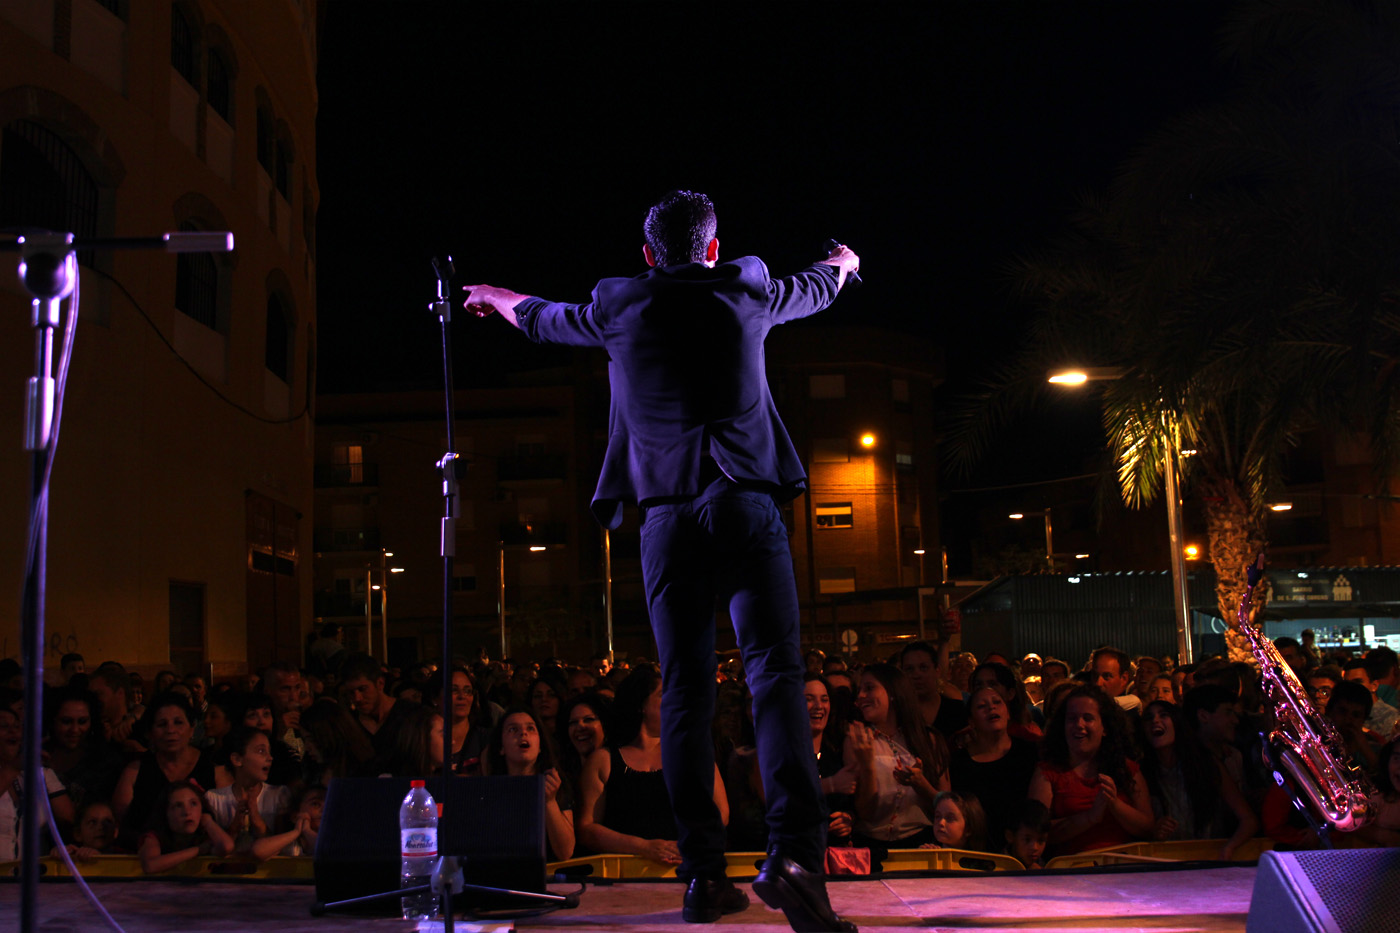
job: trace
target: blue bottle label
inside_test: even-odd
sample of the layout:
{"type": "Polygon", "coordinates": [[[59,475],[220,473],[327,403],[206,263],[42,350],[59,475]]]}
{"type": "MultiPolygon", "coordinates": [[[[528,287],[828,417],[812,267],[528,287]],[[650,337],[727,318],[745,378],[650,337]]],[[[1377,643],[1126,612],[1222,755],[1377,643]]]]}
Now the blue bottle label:
{"type": "Polygon", "coordinates": [[[401,830],[402,857],[407,858],[437,857],[437,828],[413,828],[401,830]]]}

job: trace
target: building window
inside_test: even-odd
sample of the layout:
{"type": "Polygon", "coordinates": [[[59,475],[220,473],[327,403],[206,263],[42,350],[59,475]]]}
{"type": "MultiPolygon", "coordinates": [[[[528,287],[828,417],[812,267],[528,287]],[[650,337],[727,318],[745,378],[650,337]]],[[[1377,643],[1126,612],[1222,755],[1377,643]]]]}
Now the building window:
{"type": "Polygon", "coordinates": [[[342,478],[346,484],[355,485],[364,483],[364,470],[363,447],[359,445],[338,444],[333,446],[332,457],[332,464],[337,478],[342,478]]]}
{"type": "Polygon", "coordinates": [[[231,79],[229,69],[222,54],[216,50],[211,50],[209,54],[206,97],[209,105],[226,123],[231,123],[231,79]]]}
{"type": "Polygon", "coordinates": [[[815,526],[820,529],[847,528],[853,527],[853,514],[852,503],[846,502],[844,503],[818,503],[815,507],[815,526]]]}
{"type": "Polygon", "coordinates": [[[288,371],[289,347],[289,327],[288,318],[281,300],[276,294],[269,294],[267,302],[266,323],[265,360],[266,368],[284,382],[290,383],[288,371]]]}
{"type": "Polygon", "coordinates": [[[199,47],[196,38],[196,31],[186,12],[177,6],[172,8],[171,37],[171,65],[193,87],[199,87],[198,74],[199,47]]]}
{"type": "Polygon", "coordinates": [[[843,436],[835,438],[814,438],[812,442],[812,462],[817,463],[846,463],[850,461],[849,440],[843,436]]]}
{"type": "Polygon", "coordinates": [[[840,567],[838,568],[829,568],[819,571],[818,588],[820,594],[826,595],[835,594],[852,593],[856,592],[855,567],[840,567]]]}
{"type": "MultiPolygon", "coordinates": [[[[218,283],[217,265],[210,253],[179,253],[177,258],[175,307],[180,312],[211,329],[218,331],[217,299],[218,283]]],[[[180,226],[184,232],[200,229],[188,221],[180,226]]]]}
{"type": "Polygon", "coordinates": [[[827,374],[825,375],[810,375],[809,380],[809,394],[811,399],[841,399],[846,397],[845,378],[844,374],[827,374]]]}
{"type": "MultiPolygon", "coordinates": [[[[18,120],[6,126],[0,140],[0,228],[26,227],[73,233],[77,237],[96,236],[98,205],[98,186],[73,150],[54,133],[34,121],[18,120]]],[[[79,262],[91,266],[91,252],[78,253],[79,262]]]]}
{"type": "Polygon", "coordinates": [[[293,160],[291,145],[289,141],[280,138],[276,140],[274,157],[275,161],[273,172],[274,181],[276,189],[286,199],[290,202],[290,167],[293,160]]]}

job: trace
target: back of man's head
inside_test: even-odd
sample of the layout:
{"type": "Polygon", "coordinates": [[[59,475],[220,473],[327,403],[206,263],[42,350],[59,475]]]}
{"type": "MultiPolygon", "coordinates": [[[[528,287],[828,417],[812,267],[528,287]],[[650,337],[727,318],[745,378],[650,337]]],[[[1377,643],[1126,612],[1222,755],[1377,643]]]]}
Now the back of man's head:
{"type": "Polygon", "coordinates": [[[1212,715],[1223,704],[1234,704],[1237,699],[1236,695],[1221,685],[1213,683],[1206,683],[1186,691],[1182,698],[1183,712],[1189,725],[1195,728],[1198,724],[1198,715],[1201,711],[1212,715]]]}
{"type": "Polygon", "coordinates": [[[715,236],[717,225],[713,203],[705,194],[677,189],[667,194],[649,210],[644,223],[644,237],[657,265],[662,266],[705,261],[708,245],[715,236]]]}

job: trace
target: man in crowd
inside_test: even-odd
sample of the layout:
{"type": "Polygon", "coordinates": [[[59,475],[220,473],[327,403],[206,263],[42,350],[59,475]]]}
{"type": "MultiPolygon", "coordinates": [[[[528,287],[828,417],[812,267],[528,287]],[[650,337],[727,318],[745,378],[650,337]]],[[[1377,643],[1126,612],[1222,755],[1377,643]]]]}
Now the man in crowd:
{"type": "Polygon", "coordinates": [[[1226,688],[1214,683],[1205,683],[1188,690],[1183,694],[1182,705],[1183,713],[1188,722],[1195,724],[1197,734],[1202,743],[1241,789],[1246,788],[1245,772],[1242,752],[1233,745],[1240,720],[1239,699],[1226,688]]]}
{"type": "Polygon", "coordinates": [[[1364,659],[1354,659],[1346,663],[1343,671],[1345,680],[1356,682],[1367,689],[1372,698],[1372,705],[1365,723],[1367,729],[1385,741],[1394,735],[1400,716],[1400,711],[1377,697],[1378,682],[1373,675],[1384,672],[1385,663],[1383,659],[1368,657],[1364,659]]]}
{"type": "Polygon", "coordinates": [[[1127,654],[1115,648],[1109,647],[1100,647],[1091,654],[1090,664],[1091,682],[1100,687],[1126,711],[1132,714],[1141,710],[1141,703],[1136,696],[1126,693],[1128,687],[1133,681],[1133,670],[1131,660],[1127,654]]]}
{"type": "Polygon", "coordinates": [[[1400,695],[1397,691],[1397,686],[1400,686],[1400,671],[1397,667],[1397,653],[1389,647],[1381,646],[1367,651],[1366,658],[1370,662],[1374,657],[1376,666],[1373,670],[1372,678],[1376,686],[1376,697],[1393,707],[1400,708],[1400,695]]]}
{"type": "Polygon", "coordinates": [[[394,747],[397,733],[407,715],[407,708],[398,704],[395,698],[385,691],[385,677],[379,662],[365,654],[352,654],[341,665],[342,689],[348,697],[358,722],[371,737],[371,743],[378,754],[384,758],[394,747]]]}
{"type": "Polygon", "coordinates": [[[130,681],[124,669],[113,662],[105,662],[89,677],[89,689],[97,698],[105,736],[108,742],[121,746],[130,739],[137,718],[129,711],[128,694],[130,681]]]}
{"type": "Polygon", "coordinates": [[[61,658],[60,667],[63,684],[69,684],[77,674],[85,674],[85,659],[80,653],[67,653],[61,658]]]}
{"type": "Polygon", "coordinates": [[[1308,659],[1306,653],[1297,640],[1287,636],[1283,636],[1274,640],[1274,645],[1285,662],[1301,682],[1305,679],[1308,668],[1308,659]]]}

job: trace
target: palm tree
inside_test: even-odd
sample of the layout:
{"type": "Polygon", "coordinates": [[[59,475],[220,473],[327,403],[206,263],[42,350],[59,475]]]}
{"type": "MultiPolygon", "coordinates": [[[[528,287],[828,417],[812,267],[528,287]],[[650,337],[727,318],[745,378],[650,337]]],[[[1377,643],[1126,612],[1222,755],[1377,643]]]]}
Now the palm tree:
{"type": "MultiPolygon", "coordinates": [[[[1045,371],[1071,361],[1118,368],[1123,374],[1103,391],[1104,424],[1121,494],[1129,506],[1142,506],[1157,496],[1170,443],[1197,452],[1183,463],[1189,483],[1204,504],[1221,617],[1233,623],[1247,564],[1264,545],[1267,493],[1280,485],[1280,458],[1307,426],[1334,426],[1366,436],[1383,477],[1400,449],[1396,404],[1400,394],[1400,154],[1400,5],[1353,0],[1247,0],[1222,31],[1222,49],[1239,74],[1236,87],[1216,105],[1172,120],[1124,165],[1107,195],[1087,201],[1069,233],[1045,251],[1018,264],[1019,284],[1041,310],[1029,349],[963,410],[954,429],[953,460],[966,466],[1009,413],[1044,392],[1045,371]]],[[[1232,659],[1247,656],[1238,634],[1228,637],[1232,659]]]]}

